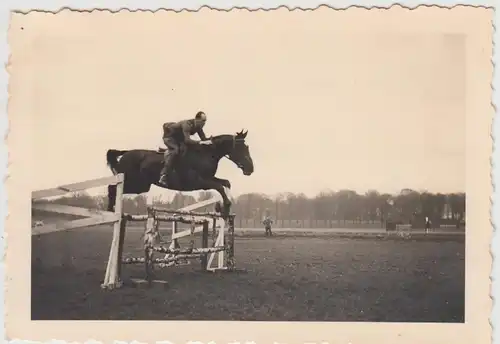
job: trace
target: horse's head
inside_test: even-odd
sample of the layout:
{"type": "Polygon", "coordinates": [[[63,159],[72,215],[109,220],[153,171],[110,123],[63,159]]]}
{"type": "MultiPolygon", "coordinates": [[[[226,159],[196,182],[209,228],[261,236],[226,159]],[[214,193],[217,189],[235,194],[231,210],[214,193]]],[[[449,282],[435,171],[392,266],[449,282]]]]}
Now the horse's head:
{"type": "Polygon", "coordinates": [[[253,161],[250,154],[248,145],[245,142],[246,137],[248,132],[241,131],[235,134],[237,135],[221,135],[213,137],[212,141],[214,145],[222,150],[222,154],[225,155],[240,168],[243,172],[243,174],[248,176],[253,173],[254,169],[253,161]]]}

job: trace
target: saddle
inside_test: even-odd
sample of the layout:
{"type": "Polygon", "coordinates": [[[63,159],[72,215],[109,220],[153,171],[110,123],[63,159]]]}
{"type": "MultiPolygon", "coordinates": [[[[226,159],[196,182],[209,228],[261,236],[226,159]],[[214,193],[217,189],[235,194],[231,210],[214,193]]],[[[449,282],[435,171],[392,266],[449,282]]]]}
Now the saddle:
{"type": "MultiPolygon", "coordinates": [[[[184,154],[179,154],[175,157],[171,168],[171,172],[175,171],[177,170],[179,166],[178,165],[180,162],[184,157],[186,153],[185,151],[184,154]]],[[[162,147],[157,147],[159,148],[155,151],[163,155],[167,150],[167,148],[162,147]]],[[[164,163],[164,161],[162,158],[162,163],[164,163]]]]}

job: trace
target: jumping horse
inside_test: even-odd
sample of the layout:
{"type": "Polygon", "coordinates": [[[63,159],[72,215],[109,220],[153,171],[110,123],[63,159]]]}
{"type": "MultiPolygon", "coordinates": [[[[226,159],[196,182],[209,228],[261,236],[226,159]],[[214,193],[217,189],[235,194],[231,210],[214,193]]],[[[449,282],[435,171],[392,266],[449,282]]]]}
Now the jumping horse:
{"type": "MultiPolygon", "coordinates": [[[[246,176],[250,176],[254,171],[253,161],[248,146],[245,141],[248,133],[242,131],[232,135],[224,135],[212,136],[210,145],[187,145],[186,151],[177,158],[171,171],[167,176],[167,182],[165,186],[158,183],[164,160],[163,154],[165,149],[153,150],[134,149],[130,150],[124,150],[108,149],[107,154],[107,163],[113,174],[124,173],[124,194],[139,194],[149,192],[150,188],[154,185],[171,190],[182,191],[209,190],[216,190],[223,198],[223,215],[229,213],[231,202],[227,191],[232,187],[229,181],[215,177],[220,159],[227,156],[246,176]]],[[[116,200],[116,185],[109,185],[108,190],[108,211],[114,211],[116,200]]]]}

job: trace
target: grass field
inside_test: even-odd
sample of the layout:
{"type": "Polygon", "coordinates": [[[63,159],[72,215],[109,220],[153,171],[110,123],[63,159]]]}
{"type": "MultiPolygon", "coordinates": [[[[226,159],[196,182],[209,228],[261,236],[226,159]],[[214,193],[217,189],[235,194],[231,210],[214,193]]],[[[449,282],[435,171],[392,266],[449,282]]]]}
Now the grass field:
{"type": "MultiPolygon", "coordinates": [[[[111,238],[111,228],[106,226],[43,235],[32,238],[32,320],[66,320],[74,319],[97,320],[246,320],[273,321],[354,321],[441,322],[464,322],[465,245],[463,236],[416,237],[408,240],[370,236],[350,239],[349,235],[305,235],[291,236],[278,233],[274,238],[264,238],[262,232],[236,236],[236,265],[247,273],[220,274],[202,273],[197,260],[190,266],[163,269],[157,277],[168,280],[168,288],[124,288],[112,291],[100,290],[100,284],[104,276],[111,238]]],[[[125,254],[142,255],[141,227],[127,230],[125,254]]],[[[143,277],[143,266],[127,265],[123,269],[123,277],[143,277]]]]}

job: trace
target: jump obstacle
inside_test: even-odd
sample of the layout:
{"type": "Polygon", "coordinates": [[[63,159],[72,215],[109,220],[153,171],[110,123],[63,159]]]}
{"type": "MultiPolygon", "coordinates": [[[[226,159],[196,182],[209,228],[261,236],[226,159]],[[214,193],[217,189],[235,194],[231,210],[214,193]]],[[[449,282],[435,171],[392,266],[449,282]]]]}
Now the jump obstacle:
{"type": "Polygon", "coordinates": [[[116,246],[112,246],[110,256],[115,256],[117,251],[120,258],[123,253],[123,237],[127,221],[146,221],[144,236],[144,257],[132,257],[119,260],[117,265],[112,265],[114,260],[110,260],[102,287],[108,289],[112,289],[121,286],[121,264],[145,264],[145,279],[130,279],[135,283],[146,283],[150,285],[154,282],[166,283],[164,281],[154,280],[154,266],[157,265],[161,268],[165,267],[189,264],[189,259],[200,259],[202,270],[214,272],[224,270],[233,272],[234,266],[234,214],[229,215],[228,219],[223,219],[220,212],[193,212],[192,209],[201,208],[219,201],[216,197],[178,210],[172,210],[159,207],[149,206],[147,215],[125,215],[122,221],[122,229],[119,240],[113,240],[116,246]],[[178,242],[179,238],[190,236],[202,232],[202,248],[194,248],[193,240],[190,248],[181,248],[178,242]],[[161,236],[159,230],[160,222],[172,222],[171,241],[168,247],[161,245],[161,236]],[[189,224],[191,228],[178,232],[178,223],[189,224]],[[210,225],[212,225],[212,247],[208,246],[210,225]],[[154,258],[154,252],[166,254],[163,258],[154,258]],[[115,276],[115,280],[110,279],[109,276],[115,276]],[[116,269],[117,273],[111,273],[116,269]],[[227,239],[225,234],[227,228],[227,239]],[[160,245],[155,245],[158,241],[160,245]]]}
{"type": "Polygon", "coordinates": [[[159,207],[149,206],[147,215],[133,215],[123,214],[123,174],[118,174],[114,176],[60,186],[55,188],[36,191],[32,192],[32,209],[42,211],[78,216],[87,218],[52,224],[44,224],[39,220],[32,228],[32,235],[39,235],[54,232],[113,223],[113,237],[104,280],[101,286],[105,289],[120,288],[123,284],[121,278],[121,268],[122,264],[144,263],[146,268],[146,277],[144,281],[151,283],[153,279],[153,268],[155,264],[162,267],[185,264],[187,259],[200,258],[202,269],[208,271],[234,271],[234,214],[230,214],[226,219],[222,218],[221,211],[217,208],[219,199],[214,198],[190,205],[178,210],[171,210],[159,207]],[[108,185],[117,185],[115,212],[111,212],[50,203],[37,203],[35,202],[48,197],[61,196],[73,192],[108,185]],[[146,221],[144,237],[144,257],[122,259],[126,225],[128,221],[146,221]],[[155,242],[160,238],[159,225],[161,221],[172,222],[172,232],[170,247],[155,246],[155,242]],[[202,231],[202,247],[182,249],[177,242],[179,238],[193,235],[202,231]],[[193,210],[216,204],[216,212],[197,213],[193,210]],[[190,229],[178,232],[178,223],[184,223],[192,225],[190,229]],[[209,228],[212,224],[212,235],[213,243],[212,247],[208,247],[209,228]],[[163,258],[153,258],[153,252],[166,253],[163,258]],[[215,268],[212,264],[217,257],[215,268]],[[226,239],[225,234],[226,228],[228,233],[226,239]]]}

